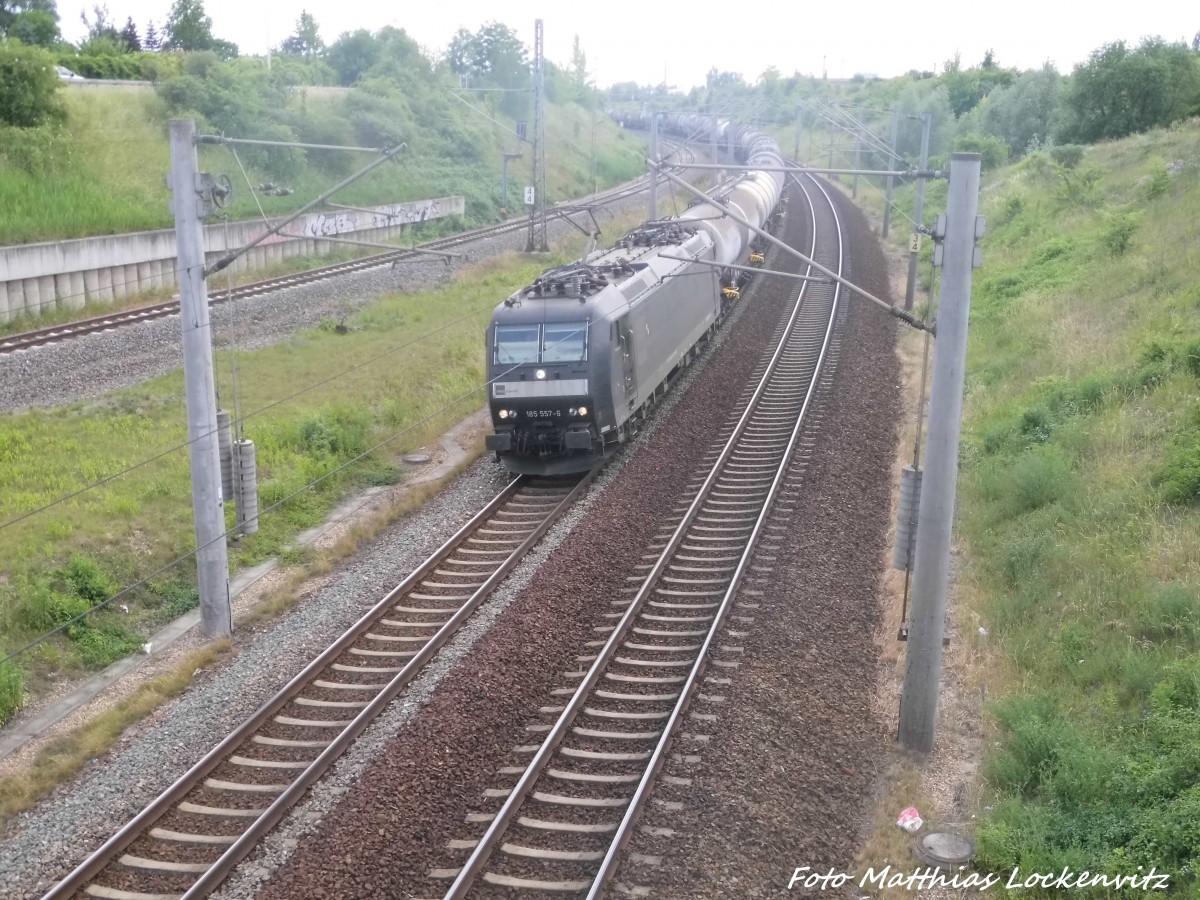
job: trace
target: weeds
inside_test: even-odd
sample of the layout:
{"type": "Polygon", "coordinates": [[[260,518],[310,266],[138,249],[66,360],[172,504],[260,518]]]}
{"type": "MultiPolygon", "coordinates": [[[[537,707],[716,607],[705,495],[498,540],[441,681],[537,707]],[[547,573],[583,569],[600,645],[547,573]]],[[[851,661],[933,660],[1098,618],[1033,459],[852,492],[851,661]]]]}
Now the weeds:
{"type": "Polygon", "coordinates": [[[1139,221],[1137,216],[1127,213],[1108,216],[1102,236],[1102,243],[1109,252],[1117,256],[1123,256],[1130,248],[1133,237],[1138,228],[1139,221]]]}
{"type": "Polygon", "coordinates": [[[106,713],[51,744],[37,755],[27,771],[0,782],[0,820],[29,808],[39,799],[86,764],[109,749],[127,726],[141,719],[186,688],[198,670],[214,662],[229,649],[229,641],[222,640],[188,655],[169,672],[149,680],[128,697],[106,713]]]}
{"type": "MultiPolygon", "coordinates": [[[[119,89],[67,92],[68,120],[63,128],[0,130],[0,207],[6,214],[0,222],[0,244],[41,241],[169,227],[171,223],[164,174],[168,171],[167,104],[156,95],[119,89]]],[[[247,90],[215,71],[204,78],[179,78],[163,89],[192,116],[201,102],[211,105],[217,116],[243,117],[219,127],[260,136],[323,143],[343,143],[347,135],[360,135],[368,146],[382,146],[398,136],[423,149],[406,155],[403,166],[384,167],[343,191],[338,200],[349,205],[375,205],[382,197],[394,202],[462,193],[470,215],[459,227],[499,220],[499,145],[490,131],[476,127],[469,112],[433,91],[433,103],[445,107],[434,125],[413,118],[390,84],[386,100],[362,89],[336,100],[297,93],[273,105],[263,101],[272,89],[247,90]],[[371,135],[372,123],[384,132],[371,135]]],[[[346,173],[347,154],[274,150],[244,152],[242,160],[252,183],[284,180],[295,192],[289,196],[257,196],[268,216],[292,212],[346,173]]],[[[548,158],[555,162],[547,174],[548,192],[556,200],[591,192],[591,143],[575,140],[574,130],[583,123],[591,130],[590,114],[575,103],[557,104],[547,119],[548,158]]],[[[643,149],[604,116],[595,126],[596,177],[601,188],[635,177],[643,170],[643,149]]],[[[202,169],[238,175],[230,214],[242,219],[259,216],[254,196],[225,148],[200,148],[202,169]]],[[[421,226],[424,234],[438,227],[421,226]]]]}
{"type": "Polygon", "coordinates": [[[1200,308],[1186,286],[1200,282],[1200,256],[1151,251],[1193,231],[1200,184],[1179,179],[1169,191],[1161,158],[1187,158],[1198,137],[1194,127],[1147,155],[1131,141],[1100,145],[1076,162],[1027,159],[1004,175],[992,193],[998,224],[972,309],[967,428],[971,452],[964,455],[960,510],[967,576],[976,587],[973,612],[992,634],[986,667],[996,741],[985,759],[978,864],[985,869],[1080,870],[1131,873],[1154,866],[1171,873],[1175,894],[1191,895],[1200,869],[1200,663],[1200,587],[1193,553],[1200,539],[1200,413],[1194,398],[1200,367],[1200,308]],[[1051,171],[1058,182],[1058,203],[1041,203],[1051,171]],[[1129,204],[1095,216],[1103,198],[1123,197],[1129,204]],[[1156,201],[1154,217],[1137,205],[1147,199],[1156,201]]]}
{"type": "MultiPolygon", "coordinates": [[[[291,341],[251,353],[239,352],[242,410],[266,410],[244,422],[245,433],[258,447],[260,509],[282,504],[261,517],[259,533],[230,544],[230,561],[234,570],[276,555],[292,544],[298,532],[319,523],[349,488],[396,483],[398,456],[424,444],[483,400],[476,390],[483,380],[481,331],[496,301],[532,279],[548,262],[509,258],[465,271],[445,289],[382,299],[350,316],[347,335],[318,328],[291,341]],[[333,378],[364,359],[379,361],[333,378]],[[346,466],[380,442],[384,448],[346,466]],[[293,398],[298,386],[318,385],[293,398]]],[[[191,514],[187,502],[187,453],[177,451],[43,513],[0,531],[0,632],[7,652],[84,614],[128,584],[181,556],[193,545],[191,514]]],[[[0,520],[9,520],[186,441],[179,376],[177,372],[84,407],[0,417],[0,520]]],[[[129,593],[111,608],[77,622],[22,661],[34,691],[45,673],[100,667],[139,647],[152,628],[196,606],[195,588],[182,573],[129,593]]],[[[221,396],[233,396],[225,353],[217,353],[221,396]]]]}
{"type": "Polygon", "coordinates": [[[24,681],[22,671],[10,662],[0,662],[0,723],[8,720],[16,711],[22,707],[24,700],[24,681]]]}

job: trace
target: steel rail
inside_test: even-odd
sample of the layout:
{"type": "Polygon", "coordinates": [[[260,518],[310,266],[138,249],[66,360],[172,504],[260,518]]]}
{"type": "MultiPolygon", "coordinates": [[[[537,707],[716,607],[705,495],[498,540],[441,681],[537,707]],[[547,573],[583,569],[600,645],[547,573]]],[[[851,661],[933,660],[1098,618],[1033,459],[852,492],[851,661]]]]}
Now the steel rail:
{"type": "MultiPolygon", "coordinates": [[[[147,828],[169,811],[244,742],[257,731],[381,617],[394,602],[430,574],[483,523],[531,481],[528,476],[518,476],[501,491],[388,594],[361,616],[346,632],[309,663],[262,706],[46,894],[42,900],[57,900],[71,896],[107,867],[117,855],[143,835],[147,828]]],[[[598,470],[591,470],[577,484],[436,633],[390,682],[222,855],[183,896],[189,898],[204,896],[218,885],[370,723],[414,677],[580,494],[598,470]]]]}
{"type": "MultiPolygon", "coordinates": [[[[260,294],[431,255],[450,256],[436,251],[528,228],[527,220],[520,218],[475,229],[409,247],[397,247],[391,251],[301,272],[278,276],[237,286],[230,291],[213,292],[209,298],[210,307],[236,299],[255,296],[260,294]]],[[[155,303],[0,337],[0,356],[97,332],[165,317],[177,313],[179,306],[177,298],[155,303]]],[[[609,204],[644,191],[649,175],[641,175],[631,184],[614,187],[589,196],[593,204],[609,204]]],[[[576,210],[550,207],[547,214],[556,219],[568,219],[576,210]]],[[[681,162],[673,169],[690,168],[690,164],[681,162]]],[[[325,236],[311,236],[313,240],[331,240],[325,236]]],[[[674,153],[686,149],[681,146],[674,153]]]]}
{"type": "MultiPolygon", "coordinates": [[[[649,759],[646,770],[633,795],[589,890],[586,900],[597,900],[616,870],[620,852],[628,841],[657,776],[663,765],[676,728],[691,701],[692,695],[707,664],[709,650],[727,616],[771,511],[774,500],[785,478],[792,455],[806,421],[809,409],[816,392],[833,333],[840,299],[840,285],[835,284],[829,317],[819,356],[798,416],[781,459],[780,464],[728,588],[679,695],[677,702],[663,728],[662,734],[649,759]]],[[[826,199],[833,213],[838,239],[838,272],[843,268],[844,250],[841,234],[841,224],[832,200],[823,186],[812,179],[826,199]]]]}
{"type": "MultiPolygon", "coordinates": [[[[461,900],[471,889],[543,773],[608,665],[628,635],[657,583],[684,539],[751,422],[779,364],[785,353],[802,308],[798,298],[781,338],[752,396],[704,481],[640,587],[531,760],[446,892],[442,900],[461,900]]],[[[832,312],[823,349],[827,344],[833,318],[832,312]]],[[[781,460],[781,467],[786,467],[788,453],[781,460]]],[[[819,368],[812,377],[815,385],[819,368]]],[[[816,238],[814,212],[814,243],[816,238]]]]}

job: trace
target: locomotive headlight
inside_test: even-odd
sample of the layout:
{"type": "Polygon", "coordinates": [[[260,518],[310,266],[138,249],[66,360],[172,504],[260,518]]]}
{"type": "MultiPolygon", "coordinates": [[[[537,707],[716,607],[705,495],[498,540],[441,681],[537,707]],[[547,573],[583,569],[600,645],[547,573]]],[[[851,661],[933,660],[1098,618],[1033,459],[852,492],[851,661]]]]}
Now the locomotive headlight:
{"type": "Polygon", "coordinates": [[[578,409],[578,415],[583,416],[587,415],[588,411],[587,406],[580,406],[578,409]]]}
{"type": "Polygon", "coordinates": [[[537,379],[542,380],[546,378],[546,371],[543,369],[538,369],[535,374],[537,379]]]}
{"type": "Polygon", "coordinates": [[[498,411],[498,415],[500,419],[507,419],[509,415],[508,410],[502,409],[498,411]]]}

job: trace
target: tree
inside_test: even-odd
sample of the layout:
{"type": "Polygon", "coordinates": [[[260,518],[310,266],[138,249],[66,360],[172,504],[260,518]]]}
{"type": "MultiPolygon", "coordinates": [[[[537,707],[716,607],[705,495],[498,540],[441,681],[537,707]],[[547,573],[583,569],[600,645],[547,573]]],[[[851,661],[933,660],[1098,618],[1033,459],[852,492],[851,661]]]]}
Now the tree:
{"type": "Polygon", "coordinates": [[[128,52],[139,52],[143,49],[136,25],[133,21],[131,17],[127,17],[127,21],[120,33],[120,39],[124,44],[128,52]]]}
{"type": "Polygon", "coordinates": [[[93,17],[90,21],[86,11],[80,11],[80,21],[88,30],[86,41],[98,38],[106,38],[114,41],[119,40],[120,33],[111,21],[109,11],[106,5],[96,4],[93,8],[93,17]]]}
{"type": "Polygon", "coordinates": [[[973,109],[980,99],[978,72],[973,70],[962,70],[960,57],[956,55],[953,59],[946,62],[941,82],[947,93],[953,114],[957,118],[973,109]]]}
{"type": "Polygon", "coordinates": [[[719,72],[715,67],[707,73],[706,80],[707,84],[708,104],[707,111],[725,115],[732,109],[746,108],[751,88],[739,72],[719,72]]]}
{"type": "Polygon", "coordinates": [[[153,52],[157,51],[161,48],[162,42],[153,20],[149,20],[147,24],[141,44],[143,50],[153,52]]]}
{"type": "MultiPolygon", "coordinates": [[[[501,88],[511,92],[526,90],[531,86],[530,72],[526,49],[512,29],[500,23],[492,22],[483,26],[473,35],[461,28],[455,33],[447,52],[447,60],[451,68],[469,86],[488,86],[501,88]]],[[[528,97],[521,93],[507,93],[501,103],[501,108],[510,115],[517,117],[524,114],[528,107],[528,97]]]]}
{"type": "Polygon", "coordinates": [[[212,32],[212,20],[205,12],[202,0],[175,0],[164,27],[165,35],[161,45],[163,49],[191,51],[210,50],[225,58],[237,57],[237,47],[233,43],[215,38],[212,32]]]}
{"type": "Polygon", "coordinates": [[[18,127],[33,127],[64,118],[65,113],[57,93],[60,83],[55,70],[55,59],[43,48],[0,43],[0,84],[4,84],[4,90],[0,92],[0,123],[18,127]]]}
{"type": "Polygon", "coordinates": [[[9,35],[27,45],[51,48],[60,41],[60,35],[57,17],[49,12],[38,10],[33,10],[17,16],[9,31],[9,35]]]}
{"type": "Polygon", "coordinates": [[[303,10],[297,22],[295,33],[284,40],[281,47],[282,53],[313,58],[321,54],[325,46],[319,35],[319,29],[312,15],[303,10]]]}
{"type": "Polygon", "coordinates": [[[377,63],[380,53],[379,44],[370,32],[364,29],[359,29],[352,33],[343,32],[326,53],[326,62],[335,70],[341,85],[351,85],[356,82],[377,63]]]}
{"type": "Polygon", "coordinates": [[[1051,134],[1060,105],[1062,78],[1052,65],[1046,64],[1041,70],[1022,73],[1009,85],[993,91],[981,104],[981,127],[984,132],[998,136],[1006,142],[1013,156],[1028,152],[1030,147],[1044,145],[1051,134]]]}
{"type": "Polygon", "coordinates": [[[1066,120],[1059,136],[1070,142],[1089,143],[1103,139],[1112,139],[1170,124],[1190,114],[1200,100],[1200,63],[1187,45],[1182,43],[1170,44],[1159,38],[1146,38],[1136,50],[1130,51],[1122,41],[1104,45],[1092,53],[1086,62],[1076,66],[1065,99],[1066,120]]]}
{"type": "Polygon", "coordinates": [[[24,44],[51,47],[61,38],[58,27],[59,18],[55,0],[0,0],[0,35],[15,37],[24,44]]]}
{"type": "Polygon", "coordinates": [[[573,44],[570,74],[577,98],[583,98],[587,92],[588,71],[586,55],[582,49],[579,35],[575,34],[573,44]]]}

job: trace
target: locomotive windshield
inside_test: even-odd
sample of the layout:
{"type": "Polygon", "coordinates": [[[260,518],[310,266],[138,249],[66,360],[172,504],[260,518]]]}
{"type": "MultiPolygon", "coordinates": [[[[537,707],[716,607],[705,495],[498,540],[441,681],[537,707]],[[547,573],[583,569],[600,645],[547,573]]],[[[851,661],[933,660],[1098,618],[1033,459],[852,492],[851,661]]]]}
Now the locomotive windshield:
{"type": "Polygon", "coordinates": [[[586,360],[586,344],[587,322],[562,324],[545,324],[541,358],[543,362],[581,362],[586,360]]]}
{"type": "Polygon", "coordinates": [[[497,325],[495,337],[495,361],[499,364],[522,364],[537,363],[539,355],[539,339],[540,325],[524,326],[505,326],[497,325]]]}

